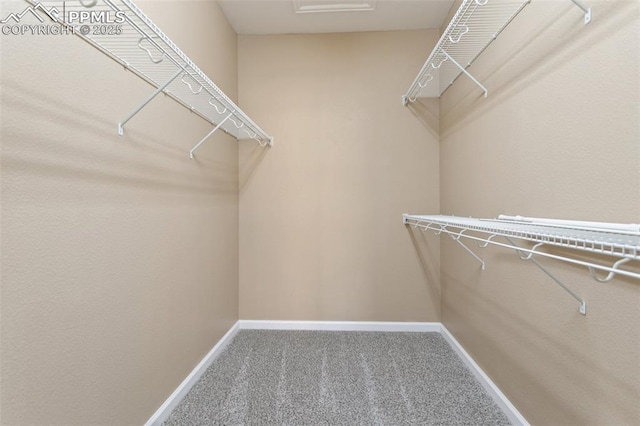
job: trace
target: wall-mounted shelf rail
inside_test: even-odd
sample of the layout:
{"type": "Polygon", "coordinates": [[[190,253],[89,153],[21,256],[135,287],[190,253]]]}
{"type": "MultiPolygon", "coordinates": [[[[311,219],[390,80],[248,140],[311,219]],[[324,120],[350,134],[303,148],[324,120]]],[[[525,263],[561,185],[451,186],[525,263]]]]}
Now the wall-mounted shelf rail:
{"type": "Polygon", "coordinates": [[[462,241],[474,241],[482,248],[491,245],[514,249],[523,260],[530,260],[580,303],[580,312],[586,315],[586,303],[573,291],[565,285],[538,262],[534,256],[550,258],[587,267],[595,280],[602,282],[610,282],[616,274],[640,279],[640,273],[630,269],[623,269],[622,266],[631,261],[640,261],[640,225],[532,218],[500,215],[497,219],[483,219],[438,215],[415,215],[403,214],[403,223],[425,231],[430,230],[437,234],[446,233],[479,261],[484,271],[485,261],[462,241]],[[581,253],[603,255],[613,258],[611,266],[585,260],[580,256],[572,257],[567,251],[549,252],[544,250],[545,245],[574,250],[581,253]],[[517,244],[516,240],[526,242],[524,246],[517,244]],[[605,272],[605,276],[599,276],[597,271],[605,272]]]}
{"type": "MultiPolygon", "coordinates": [[[[273,139],[251,119],[213,83],[195,63],[190,59],[130,0],[82,0],[48,1],[40,1],[50,11],[49,15],[61,24],[73,29],[74,33],[157,89],[151,95],[118,124],[118,132],[122,135],[127,122],[132,118],[160,93],[167,95],[214,126],[239,139],[253,139],[262,145],[272,145],[273,139]],[[110,24],[92,23],[92,17],[103,20],[108,19],[110,24]],[[86,17],[85,26],[81,20],[82,16],[86,17]]],[[[190,151],[191,158],[204,139],[190,151]]],[[[33,4],[37,2],[27,0],[33,4]]],[[[207,137],[214,133],[210,132],[207,137]]]]}
{"type": "MultiPolygon", "coordinates": [[[[464,0],[460,6],[413,82],[401,100],[405,106],[420,97],[438,97],[463,73],[481,88],[484,92],[484,97],[487,97],[488,91],[480,82],[469,73],[467,69],[473,62],[531,0],[464,0]]],[[[571,0],[585,12],[585,24],[591,21],[591,10],[584,5],[581,0],[571,0]]]]}

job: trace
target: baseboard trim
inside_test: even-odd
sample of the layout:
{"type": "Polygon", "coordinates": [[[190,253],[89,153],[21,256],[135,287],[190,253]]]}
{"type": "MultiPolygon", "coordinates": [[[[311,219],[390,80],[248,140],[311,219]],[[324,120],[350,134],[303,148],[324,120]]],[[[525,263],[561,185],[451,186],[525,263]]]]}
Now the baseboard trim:
{"type": "Polygon", "coordinates": [[[323,321],[239,320],[230,329],[201,361],[145,424],[145,426],[160,426],[211,364],[230,342],[239,330],[305,330],[328,331],[373,331],[396,332],[436,332],[441,334],[481,384],[496,403],[505,413],[509,419],[514,425],[529,426],[528,422],[446,328],[441,322],[367,322],[345,321],[323,321]]]}
{"type": "Polygon", "coordinates": [[[229,330],[199,363],[160,407],[149,419],[144,426],[160,426],[167,418],[182,399],[205,372],[210,365],[220,354],[233,339],[240,329],[237,321],[229,330]]]}
{"type": "Polygon", "coordinates": [[[441,334],[462,360],[471,371],[487,392],[508,417],[512,424],[516,425],[529,426],[529,423],[482,369],[448,330],[444,325],[441,325],[441,334]]]}
{"type": "Polygon", "coordinates": [[[239,320],[240,329],[265,330],[304,330],[327,331],[362,331],[395,332],[440,332],[441,328],[441,324],[437,322],[388,322],[332,321],[284,321],[276,320],[272,321],[266,320],[239,320]]]}

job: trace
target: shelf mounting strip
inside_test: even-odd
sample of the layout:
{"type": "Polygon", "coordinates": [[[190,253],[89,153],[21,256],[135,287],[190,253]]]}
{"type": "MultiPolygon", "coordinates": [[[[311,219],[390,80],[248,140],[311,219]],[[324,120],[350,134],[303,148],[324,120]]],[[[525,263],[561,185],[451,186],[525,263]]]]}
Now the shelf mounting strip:
{"type": "Polygon", "coordinates": [[[56,22],[70,29],[75,34],[157,89],[118,124],[118,133],[123,136],[125,124],[132,118],[159,94],[163,93],[213,125],[214,129],[202,140],[191,149],[189,157],[194,158],[194,153],[206,139],[219,129],[239,139],[253,139],[263,146],[273,144],[273,139],[252,120],[212,82],[196,64],[190,59],[130,0],[70,0],[42,1],[26,0],[34,6],[39,4],[46,8],[48,15],[56,22]],[[82,16],[86,18],[88,24],[93,17],[111,20],[110,24],[80,25],[82,16]]]}
{"type": "MultiPolygon", "coordinates": [[[[532,0],[464,0],[406,93],[402,98],[403,106],[416,101],[418,97],[438,97],[463,73],[482,89],[486,98],[489,91],[475,78],[466,70],[473,62],[504,29],[524,8],[532,0]]],[[[591,10],[580,0],[571,0],[585,12],[585,25],[591,21],[591,10]]]]}
{"type": "Polygon", "coordinates": [[[580,303],[580,313],[586,315],[586,302],[543,266],[534,256],[550,258],[587,267],[594,279],[604,283],[611,281],[617,274],[640,279],[640,272],[620,268],[626,263],[640,260],[640,225],[533,218],[501,215],[496,219],[483,219],[438,215],[415,215],[403,214],[403,223],[424,231],[431,230],[438,235],[444,233],[448,235],[481,263],[481,270],[485,269],[485,261],[460,240],[474,241],[482,248],[492,245],[513,249],[521,258],[532,262],[580,303]],[[563,254],[546,252],[541,249],[546,246],[553,246],[571,249],[579,252],[610,256],[615,259],[611,266],[590,262],[563,254]],[[513,240],[519,240],[534,245],[530,248],[520,246],[513,240]],[[603,277],[598,276],[597,271],[604,271],[608,274],[603,277]],[[498,241],[499,236],[507,242],[498,241]]]}

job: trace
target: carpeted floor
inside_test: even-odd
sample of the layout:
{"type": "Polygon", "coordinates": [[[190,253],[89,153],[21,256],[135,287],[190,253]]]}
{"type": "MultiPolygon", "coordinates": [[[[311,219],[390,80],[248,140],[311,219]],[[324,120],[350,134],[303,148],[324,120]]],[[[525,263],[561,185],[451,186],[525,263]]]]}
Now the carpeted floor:
{"type": "Polygon", "coordinates": [[[165,425],[428,425],[509,425],[508,419],[488,395],[439,333],[408,333],[241,330],[167,419],[165,425]]]}

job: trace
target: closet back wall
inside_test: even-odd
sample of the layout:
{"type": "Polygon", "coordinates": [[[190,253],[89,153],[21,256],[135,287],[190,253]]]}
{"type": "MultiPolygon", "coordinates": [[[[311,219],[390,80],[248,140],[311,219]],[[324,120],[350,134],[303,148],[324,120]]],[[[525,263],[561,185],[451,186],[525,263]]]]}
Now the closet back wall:
{"type": "Polygon", "coordinates": [[[274,148],[264,153],[251,144],[240,144],[240,315],[243,319],[440,321],[440,305],[437,240],[432,241],[431,266],[425,271],[409,234],[401,222],[401,214],[408,211],[438,212],[439,192],[437,101],[428,103],[420,118],[401,105],[401,96],[437,39],[437,30],[309,35],[239,36],[239,100],[244,109],[276,136],[274,148]]]}
{"type": "MultiPolygon", "coordinates": [[[[219,132],[197,151],[197,160],[189,160],[189,150],[213,127],[170,99],[160,95],[126,125],[124,138],[117,135],[117,123],[153,92],[153,88],[75,36],[2,36],[1,61],[2,167],[1,412],[0,423],[15,425],[86,425],[90,424],[139,425],[145,422],[237,319],[238,227],[237,140],[219,132]]],[[[215,2],[195,1],[136,2],[233,100],[237,92],[236,36],[215,2]]],[[[2,0],[2,16],[25,9],[27,2],[2,0]]]]}

